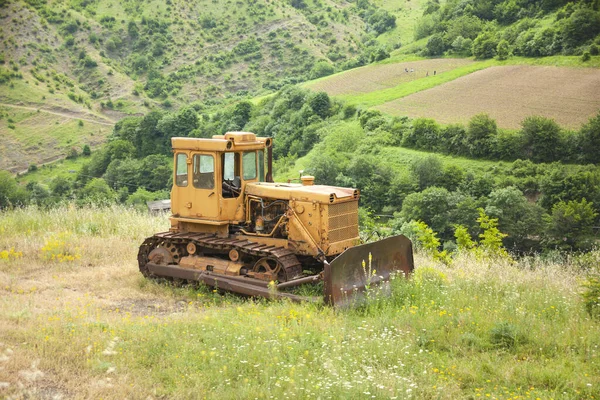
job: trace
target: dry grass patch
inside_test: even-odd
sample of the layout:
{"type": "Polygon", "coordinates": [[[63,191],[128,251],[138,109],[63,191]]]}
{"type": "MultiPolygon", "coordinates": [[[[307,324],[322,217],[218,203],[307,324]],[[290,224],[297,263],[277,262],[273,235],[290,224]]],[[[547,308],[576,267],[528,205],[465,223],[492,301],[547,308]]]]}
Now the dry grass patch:
{"type": "Polygon", "coordinates": [[[496,120],[500,127],[518,129],[522,120],[531,115],[537,115],[555,119],[559,125],[571,128],[577,128],[600,110],[600,69],[544,67],[520,65],[514,66],[491,67],[468,75],[436,87],[385,103],[375,108],[393,115],[432,118],[441,123],[467,123],[472,116],[481,113],[486,113],[496,120]]]}

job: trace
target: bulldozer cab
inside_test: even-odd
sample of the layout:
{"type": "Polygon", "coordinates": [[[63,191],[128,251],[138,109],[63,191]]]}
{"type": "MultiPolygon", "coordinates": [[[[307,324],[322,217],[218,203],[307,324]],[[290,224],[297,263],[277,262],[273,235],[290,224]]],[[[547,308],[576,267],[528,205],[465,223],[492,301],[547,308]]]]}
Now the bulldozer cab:
{"type": "MultiPolygon", "coordinates": [[[[171,222],[191,222],[195,221],[225,227],[229,222],[240,222],[245,219],[242,194],[248,182],[263,182],[271,177],[271,138],[257,138],[253,133],[231,132],[224,135],[214,136],[210,139],[172,138],[172,144],[174,153],[175,173],[171,194],[173,218],[171,222]]],[[[225,231],[225,229],[212,228],[208,231],[225,231]]]]}

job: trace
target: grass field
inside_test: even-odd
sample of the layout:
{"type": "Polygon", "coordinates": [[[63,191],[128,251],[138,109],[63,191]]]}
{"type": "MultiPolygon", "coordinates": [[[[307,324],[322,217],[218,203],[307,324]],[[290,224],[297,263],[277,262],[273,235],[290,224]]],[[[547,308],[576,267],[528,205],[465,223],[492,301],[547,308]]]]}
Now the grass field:
{"type": "Polygon", "coordinates": [[[517,66],[493,67],[482,70],[433,88],[382,104],[376,108],[388,114],[432,118],[441,123],[467,123],[472,116],[481,113],[486,113],[496,120],[500,127],[514,129],[519,128],[522,120],[531,115],[539,115],[553,119],[562,127],[577,128],[597,113],[600,108],[600,70],[594,69],[547,67],[521,65],[517,66]]]}
{"type": "Polygon", "coordinates": [[[460,258],[449,268],[417,254],[415,279],[393,281],[392,298],[375,298],[359,310],[335,310],[316,304],[252,301],[229,295],[222,296],[204,288],[196,289],[148,282],[139,275],[135,259],[139,243],[146,236],[169,227],[166,217],[152,217],[121,207],[85,210],[68,207],[54,211],[27,209],[0,213],[0,251],[15,249],[0,260],[0,398],[203,398],[218,399],[249,398],[396,398],[597,399],[600,395],[600,323],[587,317],[578,293],[581,272],[570,264],[530,263],[515,265],[460,258]]]}

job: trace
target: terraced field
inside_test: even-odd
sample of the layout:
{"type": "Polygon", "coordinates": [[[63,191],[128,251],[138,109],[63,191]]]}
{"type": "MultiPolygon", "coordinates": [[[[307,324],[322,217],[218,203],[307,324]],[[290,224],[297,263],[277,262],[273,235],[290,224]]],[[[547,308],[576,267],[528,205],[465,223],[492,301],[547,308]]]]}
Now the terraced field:
{"type": "Polygon", "coordinates": [[[307,85],[309,89],[317,91],[324,91],[333,96],[363,94],[384,89],[392,88],[398,85],[445,72],[474,63],[468,59],[431,59],[425,60],[374,65],[353,69],[337,75],[313,82],[307,85]]]}
{"type": "Polygon", "coordinates": [[[600,110],[600,70],[588,68],[566,68],[520,65],[516,66],[497,66],[478,71],[445,84],[379,105],[375,108],[389,114],[432,118],[441,123],[467,122],[474,114],[486,113],[496,120],[499,126],[505,128],[518,128],[525,117],[532,115],[539,115],[555,119],[560,126],[577,128],[600,110]]]}

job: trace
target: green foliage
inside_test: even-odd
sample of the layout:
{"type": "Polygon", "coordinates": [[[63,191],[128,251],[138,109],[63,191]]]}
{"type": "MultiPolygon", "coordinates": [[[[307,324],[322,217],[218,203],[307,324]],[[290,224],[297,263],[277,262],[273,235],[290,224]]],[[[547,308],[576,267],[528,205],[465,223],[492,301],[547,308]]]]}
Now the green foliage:
{"type": "Polygon", "coordinates": [[[588,250],[591,244],[588,239],[592,234],[592,228],[594,225],[598,214],[595,210],[592,203],[588,201],[585,198],[580,201],[560,201],[553,206],[551,215],[549,219],[549,228],[548,233],[554,239],[557,246],[569,249],[584,250],[588,250]]]}
{"type": "Polygon", "coordinates": [[[564,151],[561,129],[555,121],[548,118],[537,116],[531,116],[522,121],[522,125],[521,134],[524,140],[523,147],[524,157],[530,159],[535,162],[551,162],[560,159],[564,151]]]}
{"type": "Polygon", "coordinates": [[[498,44],[496,50],[496,58],[499,60],[505,60],[509,58],[511,54],[510,50],[510,46],[508,41],[504,39],[503,39],[498,42],[498,44]]]}
{"type": "MultiPolygon", "coordinates": [[[[412,220],[408,223],[404,224],[401,228],[400,232],[412,239],[418,249],[431,256],[435,259],[448,264],[450,261],[449,257],[446,251],[441,251],[439,250],[441,243],[436,234],[425,222],[412,220]]],[[[440,277],[434,275],[434,279],[440,277]]]]}
{"type": "Polygon", "coordinates": [[[498,228],[498,218],[490,218],[485,212],[483,208],[479,208],[479,216],[477,220],[483,232],[479,236],[480,239],[479,244],[479,248],[488,256],[494,258],[500,258],[511,259],[503,245],[502,239],[506,237],[507,235],[501,232],[498,228]]]}
{"type": "Polygon", "coordinates": [[[334,67],[329,62],[325,61],[319,61],[314,65],[310,72],[310,77],[311,79],[315,79],[333,74],[334,72],[334,67]]]}
{"type": "Polygon", "coordinates": [[[528,202],[522,192],[514,186],[493,190],[489,195],[485,209],[485,211],[490,217],[494,217],[499,221],[498,228],[507,235],[504,240],[506,247],[516,250],[525,250],[530,247],[528,241],[528,237],[539,237],[545,230],[544,217],[545,213],[543,208],[537,204],[528,202]]]}
{"type": "Polygon", "coordinates": [[[475,248],[476,244],[472,239],[470,234],[468,230],[465,226],[461,225],[456,225],[454,234],[456,241],[457,247],[459,252],[468,252],[475,248]]]}
{"type": "Polygon", "coordinates": [[[441,186],[443,183],[443,171],[442,164],[439,158],[433,155],[416,160],[411,164],[411,171],[416,178],[420,191],[432,186],[441,186]]]}
{"type": "Polygon", "coordinates": [[[493,150],[496,143],[498,129],[495,121],[486,114],[480,114],[473,116],[469,122],[467,133],[468,146],[470,155],[476,157],[488,157],[493,154],[493,150]]]}
{"type": "Polygon", "coordinates": [[[590,52],[587,51],[583,53],[581,58],[582,62],[586,62],[590,60],[591,58],[590,52]]]}
{"type": "Polygon", "coordinates": [[[93,178],[82,188],[78,191],[78,203],[82,205],[94,204],[101,205],[113,204],[116,200],[116,193],[112,190],[104,179],[98,178],[93,178]]]}
{"type": "Polygon", "coordinates": [[[246,55],[254,53],[260,51],[260,44],[255,38],[250,38],[250,39],[243,41],[239,43],[234,47],[233,52],[239,55],[246,55]]]}
{"type": "Polygon", "coordinates": [[[435,34],[430,36],[427,42],[426,46],[425,55],[432,56],[439,56],[443,54],[445,50],[445,45],[444,40],[441,34],[435,34]]]}
{"type": "Polygon", "coordinates": [[[494,325],[490,331],[490,342],[497,347],[508,349],[513,349],[524,340],[522,338],[519,334],[516,327],[514,325],[507,322],[501,322],[494,325]]]}
{"type": "Polygon", "coordinates": [[[8,171],[0,170],[0,210],[25,204],[28,200],[28,193],[19,185],[8,171]]]}
{"type": "Polygon", "coordinates": [[[600,163],[600,112],[596,116],[591,118],[586,124],[582,126],[578,133],[578,138],[579,144],[578,153],[580,161],[586,163],[593,163],[597,164],[600,163]]]}
{"type": "Polygon", "coordinates": [[[583,284],[584,290],[582,294],[583,299],[585,308],[589,315],[595,318],[600,318],[600,274],[597,272],[590,274],[590,275],[583,284]]]}
{"type": "Polygon", "coordinates": [[[493,32],[486,31],[477,36],[473,42],[473,47],[472,52],[476,59],[482,59],[493,58],[496,54],[496,50],[499,44],[493,32]]]}
{"type": "Polygon", "coordinates": [[[318,92],[308,98],[308,104],[314,113],[315,114],[324,119],[330,115],[331,109],[331,100],[326,92],[318,92]]]}
{"type": "Polygon", "coordinates": [[[368,29],[372,29],[374,31],[378,34],[381,34],[396,27],[396,21],[395,17],[386,10],[382,9],[378,9],[372,14],[371,14],[367,21],[368,25],[368,29]]]}
{"type": "Polygon", "coordinates": [[[87,156],[86,157],[91,155],[91,150],[90,146],[86,144],[86,145],[83,146],[82,153],[83,156],[87,156]]]}

